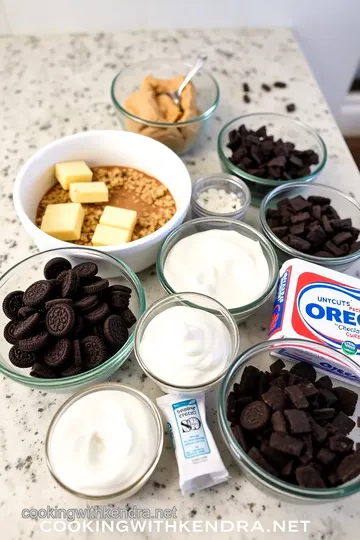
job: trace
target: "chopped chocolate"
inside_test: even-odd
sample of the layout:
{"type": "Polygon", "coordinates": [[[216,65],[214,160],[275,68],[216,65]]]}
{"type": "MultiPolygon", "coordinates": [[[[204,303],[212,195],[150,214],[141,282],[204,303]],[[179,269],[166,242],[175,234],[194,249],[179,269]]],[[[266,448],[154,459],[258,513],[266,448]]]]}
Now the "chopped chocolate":
{"type": "Polygon", "coordinates": [[[338,478],[344,483],[349,481],[355,477],[360,474],[360,452],[356,450],[356,452],[344,458],[338,467],[336,471],[338,478]]]}
{"type": "Polygon", "coordinates": [[[320,408],[318,409],[313,409],[313,413],[312,413],[315,420],[320,421],[326,420],[330,420],[334,417],[335,409],[333,408],[320,408]]]}
{"type": "Polygon", "coordinates": [[[277,432],[286,433],[287,431],[286,421],[284,415],[279,409],[272,414],[271,421],[273,428],[273,430],[277,432]]]}
{"type": "Polygon", "coordinates": [[[332,425],[337,428],[341,432],[346,434],[350,433],[355,426],[355,422],[348,416],[342,411],[340,411],[335,417],[332,422],[332,425]]]}
{"type": "Polygon", "coordinates": [[[310,210],[310,212],[312,216],[315,220],[320,221],[321,219],[321,206],[319,205],[314,205],[310,210]]]}
{"type": "Polygon", "coordinates": [[[331,450],[338,453],[349,453],[351,452],[353,448],[354,442],[353,440],[341,434],[337,434],[329,438],[329,446],[330,450],[331,450]]]}
{"type": "Polygon", "coordinates": [[[335,453],[328,449],[324,447],[322,448],[321,448],[316,457],[318,461],[319,461],[324,465],[328,465],[335,459],[336,455],[335,453]]]}
{"type": "Polygon", "coordinates": [[[309,403],[305,397],[299,385],[292,385],[285,388],[285,392],[289,397],[291,401],[296,409],[304,409],[308,408],[309,404],[309,403]]]}
{"type": "Polygon", "coordinates": [[[336,403],[338,400],[336,395],[330,390],[325,388],[321,388],[319,391],[318,395],[319,401],[320,406],[325,408],[328,407],[334,407],[336,403]]]}
{"type": "Polygon", "coordinates": [[[280,238],[284,237],[287,233],[289,229],[287,226],[279,226],[277,227],[272,227],[272,232],[277,236],[280,238]]]}
{"type": "Polygon", "coordinates": [[[274,476],[278,476],[278,475],[275,469],[269,464],[261,453],[256,447],[252,447],[248,452],[248,456],[267,472],[274,475],[274,476]]]}
{"type": "Polygon", "coordinates": [[[299,457],[301,463],[306,464],[310,462],[312,460],[313,456],[313,445],[312,438],[310,434],[307,434],[302,437],[304,443],[304,447],[299,457]]]}
{"type": "Polygon", "coordinates": [[[318,424],[309,414],[308,417],[310,423],[312,436],[314,440],[317,444],[321,444],[324,442],[328,435],[327,430],[323,427],[318,424]]]}
{"type": "Polygon", "coordinates": [[[291,367],[290,372],[291,373],[298,376],[311,382],[314,383],[316,379],[316,372],[314,367],[310,363],[302,361],[295,364],[291,367]]]}
{"type": "Polygon", "coordinates": [[[300,381],[299,386],[303,394],[306,398],[310,398],[310,399],[317,395],[319,391],[311,382],[301,382],[300,381]]]}
{"type": "Polygon", "coordinates": [[[275,362],[270,365],[270,369],[271,373],[276,374],[280,372],[281,370],[285,368],[285,364],[282,359],[277,359],[275,362]]]}
{"type": "Polygon", "coordinates": [[[290,435],[276,432],[272,432],[269,443],[270,447],[283,453],[292,455],[296,456],[300,456],[301,451],[303,447],[304,442],[290,435]]]}
{"type": "Polygon", "coordinates": [[[310,219],[310,215],[309,212],[305,211],[306,212],[301,212],[297,214],[292,215],[290,218],[291,223],[294,224],[302,222],[305,222],[310,219]]]}
{"type": "Polygon", "coordinates": [[[288,236],[288,240],[287,244],[297,250],[303,252],[307,252],[311,249],[311,245],[308,241],[294,235],[290,234],[288,236]]]}
{"type": "Polygon", "coordinates": [[[257,386],[258,381],[260,372],[259,369],[253,366],[246,366],[243,371],[240,383],[238,390],[239,395],[252,395],[252,393],[257,386]]]}
{"type": "Polygon", "coordinates": [[[232,426],[232,432],[234,436],[237,441],[241,446],[246,453],[248,448],[246,441],[244,434],[244,433],[239,425],[234,425],[236,426],[232,426]]]}
{"type": "Polygon", "coordinates": [[[321,388],[325,388],[331,390],[333,385],[332,386],[332,382],[329,376],[326,375],[321,377],[315,382],[315,387],[319,389],[321,388]]]}
{"type": "Polygon", "coordinates": [[[297,467],[295,474],[299,485],[303,487],[312,488],[326,488],[325,484],[318,470],[314,466],[309,464],[310,465],[305,465],[297,467]]]}
{"type": "Polygon", "coordinates": [[[332,234],[333,232],[333,228],[329,220],[328,216],[324,215],[323,215],[321,219],[324,230],[327,234],[332,234]]]}
{"type": "Polygon", "coordinates": [[[262,400],[270,407],[275,411],[279,410],[283,411],[287,403],[287,399],[285,394],[279,387],[274,385],[265,393],[261,396],[262,400]]]}
{"type": "Polygon", "coordinates": [[[338,232],[332,239],[332,240],[337,246],[346,242],[351,239],[352,239],[352,235],[350,232],[346,231],[340,231],[342,232],[338,232]]]}
{"type": "Polygon", "coordinates": [[[344,387],[338,386],[340,387],[333,387],[333,391],[336,395],[338,399],[338,403],[339,409],[345,413],[346,415],[351,416],[354,414],[358,398],[358,394],[351,390],[344,387]]]}
{"type": "Polygon", "coordinates": [[[284,414],[289,424],[290,428],[290,432],[293,434],[303,434],[311,432],[311,427],[307,413],[303,411],[295,409],[284,410],[284,414]]]}

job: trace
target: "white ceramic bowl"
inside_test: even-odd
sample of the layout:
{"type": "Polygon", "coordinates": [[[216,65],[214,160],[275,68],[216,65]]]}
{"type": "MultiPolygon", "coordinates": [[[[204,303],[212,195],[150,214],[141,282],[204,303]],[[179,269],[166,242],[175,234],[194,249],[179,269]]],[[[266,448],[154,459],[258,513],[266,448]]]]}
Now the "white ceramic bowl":
{"type": "Polygon", "coordinates": [[[121,259],[135,272],[139,272],[155,263],[157,251],[164,238],[184,220],[190,203],[191,195],[191,181],[188,171],[179,157],[164,145],[148,137],[129,132],[113,130],[97,130],[79,133],[59,139],[41,149],[24,164],[15,181],[13,196],[16,211],[27,233],[31,236],[38,248],[42,251],[55,248],[68,247],[72,244],[57,239],[41,231],[34,223],[38,204],[44,194],[54,183],[54,165],[58,162],[74,160],[84,160],[90,167],[104,165],[116,165],[135,168],[155,177],[168,188],[174,198],[177,210],[174,216],[160,229],[145,237],[124,245],[102,247],[98,249],[121,259]]]}

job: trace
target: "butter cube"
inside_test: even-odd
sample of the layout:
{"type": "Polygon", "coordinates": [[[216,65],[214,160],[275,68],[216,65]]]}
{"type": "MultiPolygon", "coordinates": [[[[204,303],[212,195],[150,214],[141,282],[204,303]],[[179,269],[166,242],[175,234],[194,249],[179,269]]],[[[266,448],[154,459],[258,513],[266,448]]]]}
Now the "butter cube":
{"type": "Polygon", "coordinates": [[[77,182],[91,182],[93,174],[89,167],[88,167],[84,161],[72,161],[70,162],[65,162],[59,163],[55,165],[55,176],[61,185],[64,190],[69,190],[70,183],[77,182]]]}
{"type": "Polygon", "coordinates": [[[131,210],[110,206],[106,206],[100,218],[100,224],[106,226],[119,228],[128,230],[132,234],[136,223],[137,217],[137,211],[131,210]]]}
{"type": "Polygon", "coordinates": [[[61,240],[68,241],[79,240],[80,238],[83,221],[85,216],[85,212],[81,204],[77,203],[65,203],[63,204],[49,204],[46,208],[41,225],[41,230],[50,235],[61,240]]]}
{"type": "Polygon", "coordinates": [[[105,182],[82,182],[80,183],[76,182],[70,184],[69,192],[70,198],[72,202],[83,203],[93,203],[108,202],[108,189],[105,182]]]}
{"type": "Polygon", "coordinates": [[[132,234],[129,230],[112,227],[98,224],[93,235],[92,240],[92,246],[103,246],[116,245],[126,243],[130,241],[132,234]]]}

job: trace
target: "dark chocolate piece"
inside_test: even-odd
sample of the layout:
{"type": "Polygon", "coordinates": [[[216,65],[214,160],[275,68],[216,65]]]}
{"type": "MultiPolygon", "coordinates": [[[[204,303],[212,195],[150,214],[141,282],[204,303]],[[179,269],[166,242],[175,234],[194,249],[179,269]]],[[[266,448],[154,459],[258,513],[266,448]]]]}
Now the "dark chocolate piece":
{"type": "Polygon", "coordinates": [[[279,410],[283,411],[287,403],[287,399],[285,393],[277,386],[273,385],[268,391],[261,396],[262,400],[270,407],[275,411],[279,410]]]}
{"type": "Polygon", "coordinates": [[[338,399],[338,406],[346,415],[351,416],[354,414],[358,398],[358,394],[351,390],[344,387],[338,386],[340,387],[334,387],[333,390],[338,399]]]}
{"type": "Polygon", "coordinates": [[[269,443],[270,447],[283,453],[292,455],[296,456],[300,456],[301,451],[303,447],[303,441],[287,434],[279,433],[274,431],[271,435],[269,443]]]}
{"type": "Polygon", "coordinates": [[[348,416],[342,411],[340,411],[335,417],[332,422],[332,425],[337,428],[341,432],[346,434],[350,433],[355,426],[355,422],[348,416]]]}
{"type": "Polygon", "coordinates": [[[309,404],[302,391],[299,385],[293,385],[285,388],[285,392],[289,397],[296,409],[304,409],[308,408],[309,404]]]}
{"type": "Polygon", "coordinates": [[[278,476],[277,471],[269,464],[261,453],[256,447],[252,447],[248,452],[248,456],[256,463],[266,471],[271,474],[275,476],[278,476]]]}
{"type": "Polygon", "coordinates": [[[305,465],[297,467],[295,473],[298,484],[303,487],[312,488],[325,488],[326,486],[318,470],[314,466],[309,464],[310,465],[305,465]]]}
{"type": "Polygon", "coordinates": [[[287,431],[287,427],[284,415],[283,414],[280,410],[278,410],[273,413],[271,417],[271,421],[273,428],[273,430],[277,432],[286,433],[287,431]]]}
{"type": "Polygon", "coordinates": [[[280,358],[278,359],[270,365],[270,372],[274,374],[276,374],[280,372],[281,370],[285,368],[285,363],[280,358]]]}
{"type": "Polygon", "coordinates": [[[314,367],[310,363],[301,361],[295,364],[291,367],[290,372],[291,373],[309,381],[312,383],[314,383],[316,379],[316,372],[314,367]]]}
{"type": "Polygon", "coordinates": [[[338,477],[343,483],[347,482],[351,480],[360,474],[360,452],[356,450],[356,452],[350,455],[345,457],[341,462],[336,471],[338,477]]]}
{"type": "Polygon", "coordinates": [[[311,426],[308,417],[307,413],[301,410],[293,409],[284,410],[284,414],[289,424],[291,434],[303,434],[311,432],[311,426]]]}

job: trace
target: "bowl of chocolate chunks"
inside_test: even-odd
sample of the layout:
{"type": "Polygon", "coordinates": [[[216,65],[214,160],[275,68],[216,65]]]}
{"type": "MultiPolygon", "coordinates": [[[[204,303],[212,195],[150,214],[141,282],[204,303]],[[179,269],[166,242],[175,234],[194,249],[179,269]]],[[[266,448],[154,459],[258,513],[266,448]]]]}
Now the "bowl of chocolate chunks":
{"type": "Polygon", "coordinates": [[[272,244],[277,253],[280,263],[294,257],[318,264],[334,270],[344,271],[360,257],[360,205],[351,197],[337,189],[320,184],[306,185],[299,183],[288,183],[275,189],[265,197],[260,207],[260,222],[262,231],[272,244]]]}
{"type": "Polygon", "coordinates": [[[326,164],[327,156],[327,151],[323,140],[315,131],[301,123],[284,115],[273,113],[257,113],[240,116],[231,121],[223,127],[218,136],[218,153],[222,170],[239,177],[248,185],[251,193],[251,205],[260,206],[262,200],[267,193],[276,187],[290,181],[300,181],[305,184],[314,181],[326,164]]]}
{"type": "Polygon", "coordinates": [[[236,463],[254,485],[274,496],[296,503],[333,501],[360,492],[360,440],[359,417],[360,411],[359,386],[349,385],[346,379],[334,378],[331,372],[318,371],[317,367],[305,361],[288,362],[287,357],[308,358],[309,348],[318,357],[330,355],[360,377],[360,367],[354,360],[321,344],[305,340],[289,339],[279,339],[260,343],[243,352],[230,367],[221,385],[218,404],[218,417],[222,436],[236,463]]]}

